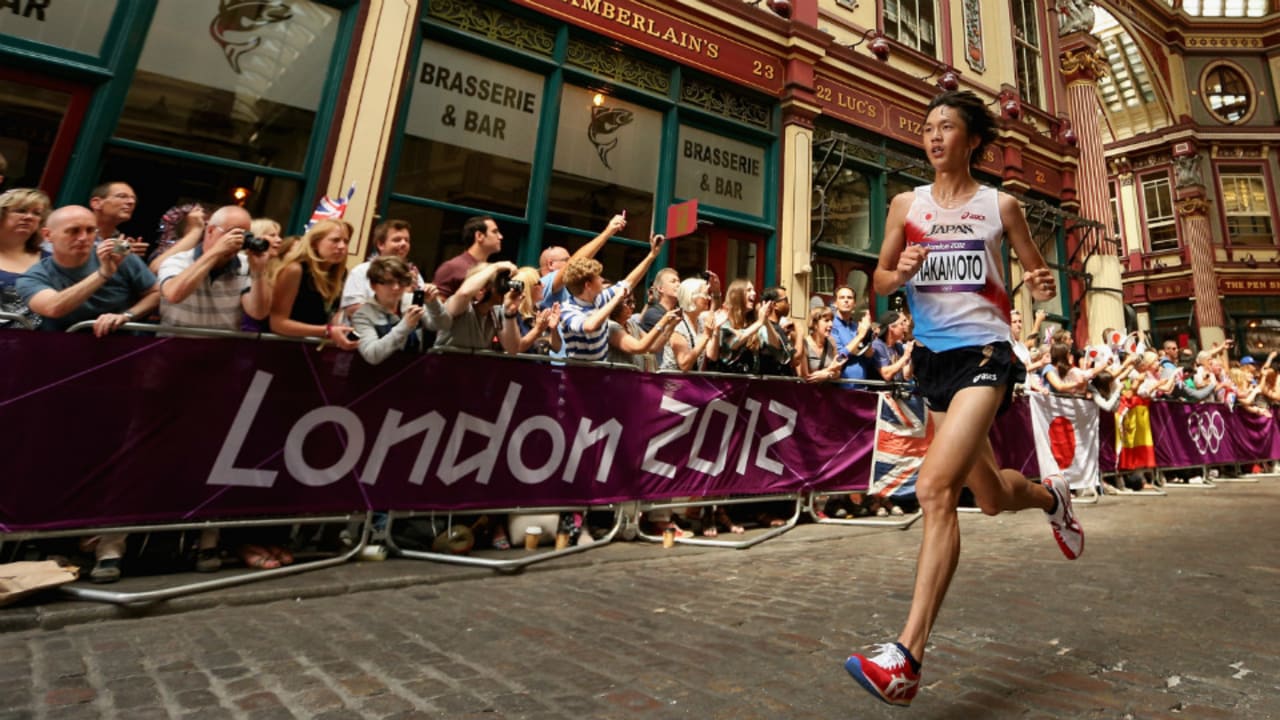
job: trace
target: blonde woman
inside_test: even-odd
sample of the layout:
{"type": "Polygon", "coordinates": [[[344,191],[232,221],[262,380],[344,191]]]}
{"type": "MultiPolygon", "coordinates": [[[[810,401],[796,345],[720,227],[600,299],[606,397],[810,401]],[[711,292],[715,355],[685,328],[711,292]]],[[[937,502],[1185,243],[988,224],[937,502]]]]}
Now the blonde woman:
{"type": "MultiPolygon", "coordinates": [[[[32,328],[39,327],[42,318],[30,310],[16,291],[17,279],[50,253],[41,249],[40,229],[50,212],[50,201],[46,194],[37,189],[13,189],[0,194],[0,311],[24,316],[32,328]]],[[[0,327],[23,327],[10,320],[0,318],[0,327]]]]}
{"type": "Polygon", "coordinates": [[[346,272],[347,247],[350,239],[350,224],[336,221],[319,221],[288,252],[275,279],[270,319],[271,331],[277,334],[296,337],[318,337],[332,342],[342,350],[356,350],[359,340],[348,338],[352,327],[334,324],[346,272]]]}
{"type": "MultiPolygon", "coordinates": [[[[267,240],[270,245],[267,254],[267,269],[263,276],[262,282],[266,283],[267,294],[271,298],[274,285],[274,280],[283,264],[281,260],[281,254],[285,251],[280,224],[269,218],[256,218],[251,221],[250,231],[255,237],[267,240]]],[[[259,321],[245,314],[242,318],[241,325],[241,330],[249,332],[269,332],[269,318],[259,321]]]]}

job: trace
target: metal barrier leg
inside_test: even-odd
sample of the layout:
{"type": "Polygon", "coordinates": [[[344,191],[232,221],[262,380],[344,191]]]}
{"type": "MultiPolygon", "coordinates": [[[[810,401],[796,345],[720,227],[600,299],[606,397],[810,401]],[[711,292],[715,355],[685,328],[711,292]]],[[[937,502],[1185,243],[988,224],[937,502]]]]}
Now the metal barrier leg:
{"type": "Polygon", "coordinates": [[[232,587],[335,566],[346,562],[359,555],[369,539],[371,515],[365,514],[359,542],[345,553],[335,557],[299,563],[272,569],[251,569],[239,574],[226,577],[219,577],[157,590],[133,592],[114,591],[93,587],[84,587],[74,583],[59,587],[62,593],[79,599],[125,605],[147,604],[176,597],[232,587]]]}
{"type": "MultiPolygon", "coordinates": [[[[553,549],[532,551],[519,550],[515,546],[507,552],[524,554],[511,559],[501,559],[474,557],[467,555],[403,549],[396,545],[389,531],[386,536],[387,547],[395,556],[413,559],[434,561],[467,566],[488,568],[501,572],[517,572],[530,565],[606,546],[624,527],[626,516],[621,507],[611,505],[603,507],[614,509],[614,524],[606,535],[591,542],[557,550],[553,549]]],[[[541,512],[587,512],[593,508],[574,507],[570,508],[514,508],[468,511],[464,514],[485,514],[541,512]]],[[[388,529],[395,518],[416,517],[417,513],[394,513],[388,513],[388,529]]]]}
{"type": "MultiPolygon", "coordinates": [[[[640,512],[658,509],[671,509],[698,506],[736,505],[784,500],[794,500],[793,514],[781,526],[768,528],[763,532],[752,532],[748,538],[745,533],[742,540],[731,540],[705,537],[675,538],[675,543],[694,546],[719,547],[734,549],[747,549],[786,532],[796,526],[800,515],[803,496],[796,494],[699,501],[687,501],[663,503],[641,503],[640,512]]],[[[637,537],[650,542],[662,542],[662,536],[645,533],[643,528],[637,524],[637,537]]]]}
{"type": "Polygon", "coordinates": [[[922,510],[918,509],[913,513],[895,517],[878,518],[833,518],[820,516],[816,507],[816,501],[819,496],[842,494],[841,492],[811,492],[806,501],[806,510],[815,523],[821,524],[894,528],[906,531],[923,516],[922,510]]]}

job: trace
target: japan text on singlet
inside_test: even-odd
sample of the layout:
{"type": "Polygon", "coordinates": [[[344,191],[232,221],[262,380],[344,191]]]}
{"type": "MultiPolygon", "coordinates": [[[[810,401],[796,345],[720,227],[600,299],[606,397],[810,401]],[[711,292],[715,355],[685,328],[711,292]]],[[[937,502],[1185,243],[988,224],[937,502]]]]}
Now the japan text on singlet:
{"type": "Polygon", "coordinates": [[[1001,245],[1004,232],[998,205],[998,193],[993,187],[981,186],[970,201],[960,208],[944,209],[933,200],[931,185],[914,188],[914,199],[907,213],[905,235],[906,245],[921,244],[930,250],[920,270],[906,285],[907,300],[915,324],[914,337],[935,353],[960,348],[1010,340],[1010,302],[1002,276],[1001,245]]]}

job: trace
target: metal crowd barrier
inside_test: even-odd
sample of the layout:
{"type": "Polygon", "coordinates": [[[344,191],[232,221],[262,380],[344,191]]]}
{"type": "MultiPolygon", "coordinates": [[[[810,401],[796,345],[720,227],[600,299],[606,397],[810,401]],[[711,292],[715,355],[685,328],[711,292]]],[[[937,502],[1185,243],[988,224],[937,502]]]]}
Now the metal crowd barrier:
{"type": "Polygon", "coordinates": [[[33,328],[28,318],[20,314],[9,312],[0,312],[0,320],[9,321],[19,324],[26,330],[32,330],[33,328]]]}
{"type": "MultiPolygon", "coordinates": [[[[625,522],[625,516],[617,505],[599,506],[520,507],[439,511],[392,511],[387,513],[387,529],[379,535],[378,540],[385,542],[390,552],[399,557],[477,567],[484,567],[503,572],[516,572],[530,565],[583,552],[605,546],[618,535],[625,522]],[[606,535],[589,543],[570,546],[562,549],[540,549],[531,551],[523,549],[521,538],[509,538],[512,547],[508,550],[493,550],[509,555],[505,558],[479,557],[469,555],[405,549],[396,544],[390,532],[395,520],[421,517],[432,518],[444,515],[445,532],[449,532],[453,525],[452,518],[456,515],[546,514],[568,512],[580,512],[586,515],[590,510],[612,509],[615,517],[614,523],[606,535]]],[[[585,522],[581,532],[588,532],[585,522]]]]}
{"type": "Polygon", "coordinates": [[[716,507],[785,501],[794,503],[792,515],[780,526],[764,528],[763,532],[752,530],[742,533],[739,540],[724,539],[720,535],[733,535],[727,531],[718,531],[716,537],[696,536],[687,538],[678,536],[674,538],[675,543],[695,546],[718,547],[734,549],[746,549],[783,534],[796,526],[801,513],[802,497],[799,493],[717,498],[692,498],[685,500],[648,502],[642,501],[637,504],[634,518],[637,537],[650,542],[663,542],[663,536],[645,532],[640,521],[641,514],[654,510],[679,510],[689,507],[711,507],[713,524],[716,507]]]}
{"type": "Polygon", "coordinates": [[[52,531],[25,531],[0,534],[0,545],[9,542],[20,543],[24,541],[109,534],[142,534],[245,527],[273,527],[285,525],[305,525],[360,522],[363,526],[359,541],[349,551],[334,557],[302,562],[271,569],[248,569],[244,572],[188,582],[152,590],[130,592],[72,583],[59,587],[62,593],[78,599],[125,605],[147,604],[176,597],[232,587],[338,565],[356,557],[364,548],[369,536],[369,512],[361,511],[352,513],[326,516],[280,517],[245,520],[210,521],[179,523],[165,523],[72,529],[52,531]]]}

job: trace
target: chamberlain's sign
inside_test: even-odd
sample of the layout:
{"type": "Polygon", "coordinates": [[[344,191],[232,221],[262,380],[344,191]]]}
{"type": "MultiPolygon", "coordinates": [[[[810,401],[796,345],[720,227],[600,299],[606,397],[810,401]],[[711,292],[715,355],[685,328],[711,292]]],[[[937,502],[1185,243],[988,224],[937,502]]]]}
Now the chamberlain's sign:
{"type": "Polygon", "coordinates": [[[107,31],[116,10],[117,0],[96,0],[92,2],[72,0],[0,0],[0,34],[12,36],[90,55],[99,55],[107,31]]]}
{"type": "Polygon", "coordinates": [[[779,94],[783,86],[783,66],[778,58],[750,47],[726,36],[693,24],[667,12],[632,0],[514,0],[520,4],[664,56],[675,58],[684,64],[775,94],[779,94]]]}

